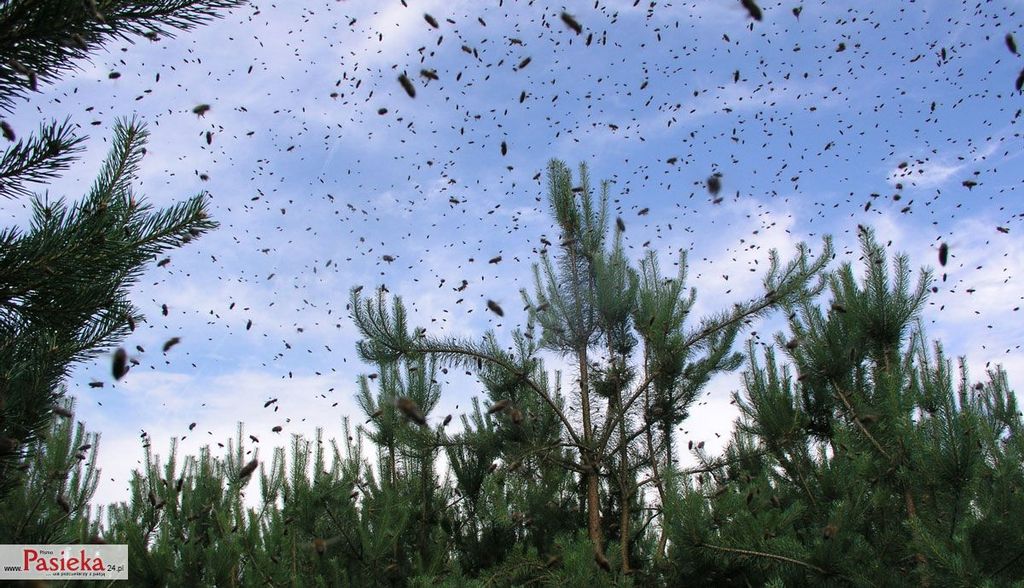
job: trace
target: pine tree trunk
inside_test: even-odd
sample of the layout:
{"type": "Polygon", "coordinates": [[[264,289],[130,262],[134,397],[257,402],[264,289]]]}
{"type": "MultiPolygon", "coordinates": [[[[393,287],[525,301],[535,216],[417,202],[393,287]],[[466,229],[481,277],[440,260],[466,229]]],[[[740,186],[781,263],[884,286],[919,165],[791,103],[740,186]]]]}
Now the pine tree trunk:
{"type": "Polygon", "coordinates": [[[620,471],[620,487],[621,503],[620,536],[622,564],[622,569],[624,573],[630,573],[630,567],[629,563],[630,555],[629,549],[630,539],[630,493],[626,483],[627,471],[625,441],[624,431],[621,436],[621,443],[623,444],[622,455],[620,459],[622,463],[620,471]]]}
{"type": "Polygon", "coordinates": [[[396,460],[395,447],[393,443],[389,447],[389,464],[390,468],[389,475],[389,479],[391,488],[394,488],[396,481],[396,460]]]}
{"type": "MultiPolygon", "coordinates": [[[[620,533],[621,563],[623,573],[630,573],[629,559],[630,527],[630,502],[631,490],[627,482],[629,471],[626,425],[627,421],[622,401],[620,382],[616,381],[614,388],[614,405],[619,417],[619,441],[620,449],[618,478],[621,501],[620,533]]],[[[610,357],[613,350],[609,349],[610,357]]]]}
{"type": "Polygon", "coordinates": [[[593,438],[589,397],[589,377],[586,348],[582,348],[577,354],[579,360],[581,403],[583,426],[583,441],[585,445],[583,459],[586,466],[588,525],[588,532],[596,558],[599,561],[605,560],[601,527],[599,493],[598,465],[593,446],[593,438]]]}
{"type": "Polygon", "coordinates": [[[428,565],[429,548],[428,541],[429,537],[428,530],[428,520],[430,515],[429,511],[430,505],[428,490],[429,478],[428,464],[425,457],[420,462],[422,493],[421,500],[422,506],[420,526],[420,550],[421,564],[425,569],[428,565]]]}

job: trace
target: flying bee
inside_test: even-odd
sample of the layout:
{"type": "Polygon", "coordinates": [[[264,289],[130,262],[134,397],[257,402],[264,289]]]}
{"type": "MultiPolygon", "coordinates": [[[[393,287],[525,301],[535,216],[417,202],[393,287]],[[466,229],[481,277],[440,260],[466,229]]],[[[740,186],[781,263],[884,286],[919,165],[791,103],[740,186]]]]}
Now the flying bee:
{"type": "Polygon", "coordinates": [[[706,182],[706,186],[709,193],[713,196],[717,196],[721,188],[721,178],[720,174],[716,173],[707,178],[706,182]]]}
{"type": "Polygon", "coordinates": [[[1005,41],[1006,45],[1010,52],[1014,54],[1018,54],[1018,49],[1014,38],[1012,33],[1007,33],[1005,37],[1005,41]]]}
{"type": "Polygon", "coordinates": [[[516,69],[519,70],[523,69],[532,61],[532,57],[526,57],[519,63],[516,69]]]}
{"type": "Polygon", "coordinates": [[[502,308],[497,303],[492,300],[487,300],[487,305],[488,309],[500,317],[504,317],[504,312],[502,308]]]}
{"type": "Polygon", "coordinates": [[[168,257],[160,261],[157,265],[159,267],[164,267],[170,263],[171,259],[168,257]]]}
{"type": "Polygon", "coordinates": [[[3,135],[6,140],[14,142],[16,138],[16,136],[13,129],[10,124],[6,121],[0,121],[0,130],[2,130],[3,135]]]}
{"type": "Polygon", "coordinates": [[[433,16],[429,14],[424,14],[424,18],[427,23],[432,27],[436,29],[439,28],[439,24],[437,20],[433,16]]]}
{"type": "Polygon", "coordinates": [[[442,426],[445,427],[450,423],[452,419],[452,415],[450,414],[443,419],[442,426]]]}
{"type": "Polygon", "coordinates": [[[501,262],[502,261],[502,257],[503,256],[499,255],[497,256],[492,258],[487,262],[490,264],[496,264],[501,262]]]}
{"type": "Polygon", "coordinates": [[[518,409],[513,407],[509,413],[510,418],[515,425],[520,425],[523,420],[523,413],[518,409]]]}
{"type": "Polygon", "coordinates": [[[496,402],[488,409],[487,414],[494,414],[505,410],[509,406],[511,401],[508,399],[503,399],[496,402]]]}
{"type": "Polygon", "coordinates": [[[200,117],[204,116],[211,108],[210,104],[200,104],[194,107],[192,110],[193,113],[200,117]]]}
{"type": "Polygon", "coordinates": [[[380,417],[383,413],[383,409],[376,409],[378,410],[374,411],[366,421],[366,423],[368,423],[375,419],[380,417]]]}
{"type": "Polygon", "coordinates": [[[582,27],[580,23],[571,15],[568,12],[562,11],[560,17],[564,24],[574,31],[578,35],[582,33],[582,27]]]}
{"type": "Polygon", "coordinates": [[[255,457],[253,459],[244,466],[243,466],[239,472],[238,479],[243,480],[247,478],[254,472],[258,465],[258,461],[255,457]]]}
{"type": "Polygon", "coordinates": [[[180,343],[181,340],[180,337],[172,337],[166,341],[163,345],[162,349],[165,354],[167,352],[176,345],[180,343]]]}
{"type": "Polygon", "coordinates": [[[948,252],[948,245],[944,242],[940,244],[938,255],[938,259],[941,266],[945,266],[947,264],[948,252]]]}
{"type": "Polygon", "coordinates": [[[127,359],[127,353],[121,346],[114,352],[113,359],[112,370],[115,380],[119,380],[128,372],[127,359]]]}
{"type": "Polygon", "coordinates": [[[414,422],[422,427],[427,427],[427,422],[425,416],[423,415],[415,401],[407,397],[402,396],[397,398],[395,402],[397,409],[409,420],[414,422]]]}
{"type": "Polygon", "coordinates": [[[646,207],[637,212],[638,216],[644,216],[648,214],[650,209],[646,207]]]}
{"type": "Polygon", "coordinates": [[[416,90],[413,84],[406,74],[402,73],[398,78],[398,80],[401,85],[410,98],[415,98],[416,90]]]}
{"type": "Polygon", "coordinates": [[[502,141],[500,148],[502,157],[503,156],[507,155],[508,150],[508,146],[506,141],[502,141]]]}
{"type": "Polygon", "coordinates": [[[275,398],[265,402],[264,407],[265,408],[266,408],[273,404],[277,402],[277,399],[275,398]]]}
{"type": "Polygon", "coordinates": [[[283,429],[283,427],[279,425],[277,425],[271,428],[272,432],[276,433],[280,433],[283,429]]]}
{"type": "Polygon", "coordinates": [[[73,413],[65,408],[60,406],[52,406],[52,411],[56,414],[65,418],[73,418],[73,413]]]}
{"type": "Polygon", "coordinates": [[[624,222],[621,217],[617,217],[616,220],[616,226],[618,231],[621,232],[625,232],[626,228],[624,222]]]}
{"type": "Polygon", "coordinates": [[[439,80],[439,77],[435,70],[429,69],[420,69],[420,75],[425,78],[436,81],[439,80]]]}
{"type": "Polygon", "coordinates": [[[757,21],[762,21],[763,17],[762,11],[755,1],[756,0],[740,0],[742,5],[749,13],[750,17],[757,21]]]}

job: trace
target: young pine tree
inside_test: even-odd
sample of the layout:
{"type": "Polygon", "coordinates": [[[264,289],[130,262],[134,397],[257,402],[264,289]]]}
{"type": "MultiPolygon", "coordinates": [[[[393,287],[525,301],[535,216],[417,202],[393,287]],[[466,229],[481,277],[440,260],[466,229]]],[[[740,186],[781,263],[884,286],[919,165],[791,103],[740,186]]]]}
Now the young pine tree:
{"type": "MultiPolygon", "coordinates": [[[[615,565],[628,574],[643,564],[630,552],[648,526],[637,525],[644,483],[654,483],[663,501],[666,492],[660,472],[672,461],[672,432],[713,373],[738,368],[738,358],[729,351],[742,325],[774,308],[796,304],[817,292],[823,285],[811,283],[832,254],[827,240],[821,257],[812,261],[802,246],[796,259],[782,267],[773,251],[763,293],[688,328],[685,323],[695,295],[684,296],[685,256],[680,257],[680,274],[675,281],[661,278],[654,255],[647,256],[637,271],[625,257],[620,220],[610,235],[607,210],[608,184],[602,183],[600,197],[595,201],[585,166],[581,166],[578,187],[565,164],[553,160],[548,168],[549,200],[559,236],[554,259],[545,248],[535,269],[534,295],[522,292],[529,311],[527,330],[515,329],[511,348],[501,346],[492,332],[477,340],[434,337],[419,329],[409,333],[403,304],[396,299],[390,312],[382,297],[362,298],[358,287],[352,294],[353,319],[364,337],[357,346],[366,361],[383,364],[425,355],[437,358],[442,366],[458,366],[476,374],[485,384],[489,398],[502,424],[538,448],[557,437],[558,451],[536,452],[542,463],[567,469],[579,477],[583,521],[592,560],[586,565],[612,569],[605,547],[608,536],[616,538],[615,565]],[[539,356],[541,351],[551,352],[574,367],[577,379],[568,392],[568,404],[546,378],[539,356]],[[538,418],[552,423],[539,438],[527,427],[538,418]],[[533,325],[539,326],[540,337],[533,335],[533,325]],[[639,479],[642,473],[651,473],[646,482],[639,479]],[[615,514],[614,522],[601,514],[615,514]]],[[[516,463],[518,449],[498,451],[503,463],[516,463]]],[[[657,555],[664,546],[664,542],[647,552],[657,555]]],[[[462,478],[469,481],[476,476],[463,472],[462,478]]]]}
{"type": "Polygon", "coordinates": [[[74,364],[90,359],[123,338],[144,317],[128,299],[128,291],[155,256],[182,245],[216,226],[209,218],[205,193],[167,209],[154,211],[132,192],[131,185],[143,154],[147,131],[134,120],[116,124],[113,149],[85,200],[70,207],[61,200],[33,199],[33,224],[27,233],[15,228],[0,231],[0,455],[0,498],[19,481],[18,467],[41,431],[46,430],[59,396],[58,388],[74,364]]]}
{"type": "MultiPolygon", "coordinates": [[[[71,121],[42,123],[38,134],[19,139],[21,132],[5,120],[0,123],[5,138],[13,144],[0,154],[0,198],[32,197],[33,219],[28,231],[11,228],[0,230],[0,500],[23,479],[20,472],[50,421],[59,386],[74,364],[87,360],[120,340],[143,317],[127,298],[127,291],[153,257],[183,244],[216,226],[209,218],[205,193],[165,210],[153,211],[130,189],[145,147],[146,130],[138,121],[120,121],[115,125],[113,147],[96,181],[81,202],[71,206],[32,195],[31,184],[53,179],[72,162],[84,138],[76,135],[71,121]]],[[[139,34],[155,40],[206,21],[225,9],[242,4],[240,0],[167,0],[125,1],[11,0],[0,4],[0,111],[10,112],[18,100],[77,66],[77,62],[117,38],[128,40],[139,34]]]]}
{"type": "Polygon", "coordinates": [[[56,410],[62,418],[53,420],[47,430],[32,442],[18,468],[24,482],[13,489],[0,503],[0,544],[40,544],[85,543],[93,541],[99,536],[99,520],[103,510],[93,511],[88,505],[97,486],[99,471],[96,467],[96,459],[99,446],[99,435],[86,433],[83,425],[73,421],[73,400],[67,399],[56,410]]]}
{"type": "Polygon", "coordinates": [[[917,320],[928,291],[930,273],[925,270],[912,288],[907,258],[897,256],[890,275],[882,248],[867,229],[861,235],[865,273],[859,281],[848,263],[831,275],[828,307],[809,302],[790,307],[790,337],[776,337],[791,363],[781,363],[770,346],[762,358],[751,343],[743,395],[735,394],[742,415],[725,458],[694,477],[675,479],[667,506],[670,535],[669,580],[677,585],[894,586],[1007,586],[1024,584],[1024,440],[1021,414],[1001,368],[990,370],[985,381],[971,384],[964,359],[955,368],[937,343],[931,355],[917,320]]]}

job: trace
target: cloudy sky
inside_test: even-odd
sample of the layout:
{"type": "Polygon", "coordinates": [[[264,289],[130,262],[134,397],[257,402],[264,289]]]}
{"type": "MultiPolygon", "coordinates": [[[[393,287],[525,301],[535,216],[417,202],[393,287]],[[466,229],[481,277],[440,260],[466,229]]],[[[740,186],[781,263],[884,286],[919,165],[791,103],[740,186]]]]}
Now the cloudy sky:
{"type": "MultiPolygon", "coordinates": [[[[177,38],[111,43],[77,71],[20,104],[9,122],[24,134],[44,120],[68,116],[90,137],[85,155],[64,178],[46,187],[51,197],[78,198],[99,167],[118,117],[138,115],[152,134],[137,187],[151,204],[163,207],[206,189],[221,228],[171,255],[170,265],[150,268],[132,294],[149,319],[124,344],[141,363],[119,382],[111,381],[109,356],[78,368],[69,386],[88,429],[102,433],[100,503],[126,498],[126,480],[143,455],[139,433],[147,431],[161,454],[177,436],[185,453],[233,438],[238,420],[259,438],[262,457],[295,434],[340,436],[343,416],[361,417],[354,400],[356,375],[374,371],[355,356],[356,332],[345,308],[352,285],[385,286],[409,304],[412,322],[438,334],[475,335],[492,328],[503,338],[526,319],[517,290],[528,285],[541,237],[553,238],[542,172],[551,157],[589,165],[593,179],[610,179],[614,213],[625,221],[628,250],[637,260],[649,246],[667,261],[687,249],[701,315],[726,307],[760,284],[771,247],[790,255],[801,240],[818,250],[823,234],[835,235],[840,261],[857,261],[856,226],[873,226],[890,249],[907,253],[915,267],[936,266],[939,243],[949,243],[950,260],[923,317],[930,336],[943,340],[952,355],[967,354],[977,379],[988,363],[1006,365],[1013,383],[1024,379],[1021,270],[1024,266],[1021,115],[1024,99],[1013,87],[1024,61],[1005,45],[1007,32],[1024,41],[1024,4],[1019,0],[972,2],[763,2],[764,21],[754,23],[738,0],[662,2],[369,1],[253,3],[177,38]],[[713,172],[722,174],[724,200],[714,204],[702,183],[713,172]],[[565,8],[584,28],[578,35],[558,18],[565,8]],[[488,298],[505,305],[504,320],[486,311],[488,298]],[[416,87],[412,99],[396,80],[404,71],[416,87]],[[158,349],[172,335],[183,341],[165,356],[158,349]],[[198,104],[211,105],[204,117],[192,113],[198,104]]],[[[680,436],[718,446],[732,425],[729,393],[738,387],[736,376],[716,380],[680,436]]],[[[470,381],[451,381],[432,420],[464,410],[479,388],[470,381]]],[[[0,201],[4,224],[25,224],[27,200],[0,201]]],[[[777,327],[762,322],[751,329],[765,334],[777,327]]]]}

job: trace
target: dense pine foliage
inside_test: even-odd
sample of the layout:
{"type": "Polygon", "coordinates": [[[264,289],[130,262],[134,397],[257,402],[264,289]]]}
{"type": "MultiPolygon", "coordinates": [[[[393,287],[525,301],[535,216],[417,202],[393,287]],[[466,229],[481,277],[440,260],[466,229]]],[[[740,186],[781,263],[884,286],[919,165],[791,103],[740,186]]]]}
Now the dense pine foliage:
{"type": "MultiPolygon", "coordinates": [[[[128,299],[128,290],[155,256],[185,244],[217,226],[208,215],[208,198],[204,192],[165,210],[153,210],[133,189],[147,136],[144,124],[133,118],[117,122],[109,154],[84,198],[75,204],[35,194],[29,186],[54,179],[80,155],[82,138],[71,122],[43,121],[37,134],[18,139],[20,132],[3,120],[4,135],[12,144],[0,154],[0,198],[29,197],[33,213],[29,229],[0,229],[0,498],[24,480],[25,462],[33,459],[31,450],[44,432],[60,399],[60,385],[74,365],[89,359],[123,339],[144,317],[128,299]]],[[[240,2],[221,0],[156,0],[148,2],[79,2],[20,0],[0,3],[0,111],[10,111],[16,101],[71,68],[110,39],[187,29],[214,16],[217,11],[240,2]]]]}

